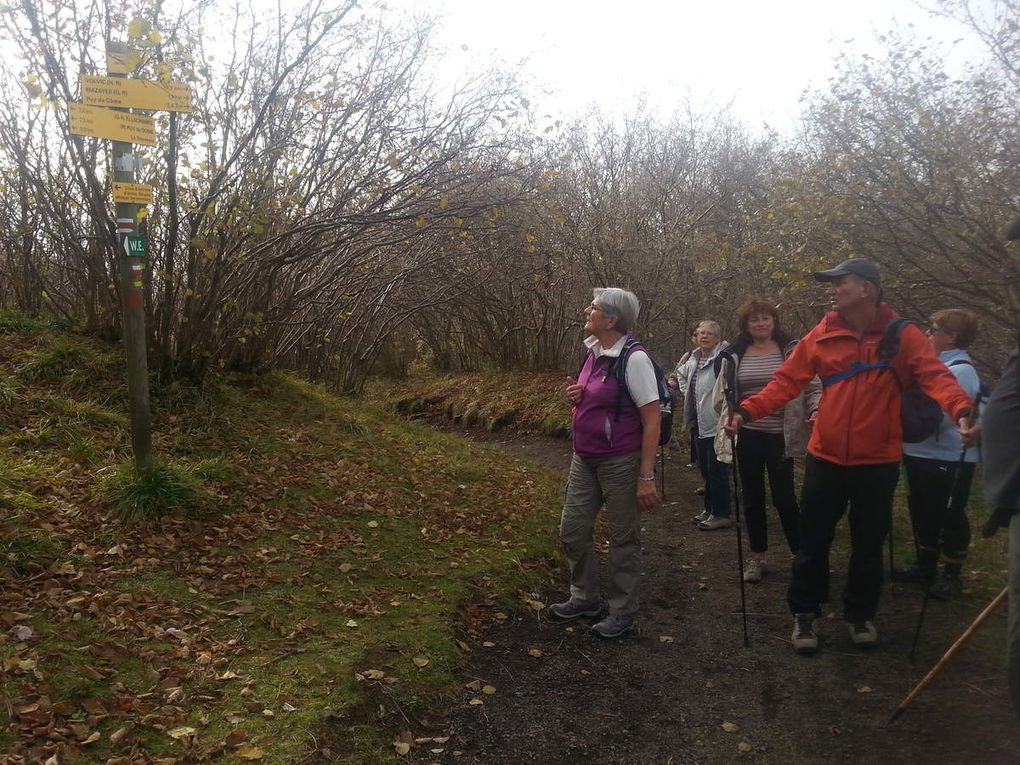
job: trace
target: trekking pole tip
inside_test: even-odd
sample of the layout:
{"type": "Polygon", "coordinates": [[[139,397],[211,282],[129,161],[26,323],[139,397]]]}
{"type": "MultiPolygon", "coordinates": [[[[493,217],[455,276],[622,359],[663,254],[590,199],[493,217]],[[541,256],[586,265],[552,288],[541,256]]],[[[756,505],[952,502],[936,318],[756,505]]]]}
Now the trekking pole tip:
{"type": "Polygon", "coordinates": [[[893,713],[888,721],[890,725],[896,722],[902,715],[906,710],[906,708],[901,706],[896,709],[893,713]]]}

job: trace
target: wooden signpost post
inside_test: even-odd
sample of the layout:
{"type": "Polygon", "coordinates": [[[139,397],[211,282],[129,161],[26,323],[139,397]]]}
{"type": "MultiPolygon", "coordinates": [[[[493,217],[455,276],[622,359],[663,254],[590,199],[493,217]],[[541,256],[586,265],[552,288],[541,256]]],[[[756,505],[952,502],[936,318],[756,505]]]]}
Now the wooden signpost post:
{"type": "Polygon", "coordinates": [[[132,444],[136,470],[140,471],[150,464],[152,452],[144,303],[144,278],[147,244],[144,235],[138,231],[139,207],[152,203],[152,186],[136,183],[137,159],[133,153],[133,143],[156,147],[155,123],[152,117],[130,113],[130,109],[191,112],[191,95],[186,85],[179,83],[166,84],[126,78],[140,65],[140,55],[125,50],[123,45],[110,42],[108,46],[108,77],[82,75],[81,82],[83,104],[69,104],[70,130],[72,134],[112,140],[113,159],[113,192],[119,249],[124,339],[126,355],[132,444]]]}

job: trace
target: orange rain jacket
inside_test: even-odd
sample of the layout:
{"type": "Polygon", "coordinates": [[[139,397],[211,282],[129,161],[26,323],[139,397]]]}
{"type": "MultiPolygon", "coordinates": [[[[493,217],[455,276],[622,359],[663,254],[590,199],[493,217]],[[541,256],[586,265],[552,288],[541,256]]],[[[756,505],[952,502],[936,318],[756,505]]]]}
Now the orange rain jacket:
{"type": "MultiPolygon", "coordinates": [[[[860,465],[899,462],[902,454],[902,429],[900,421],[900,390],[918,385],[956,421],[971,410],[971,401],[948,369],[938,358],[924,334],[914,325],[906,325],[902,331],[899,350],[892,362],[896,377],[887,369],[870,370],[831,385],[823,391],[816,422],[807,448],[816,457],[841,465],[860,465]]],[[[802,340],[765,389],[740,403],[748,421],[759,419],[778,409],[797,396],[816,374],[823,380],[849,368],[853,362],[871,363],[879,361],[877,349],[887,323],[898,315],[883,302],[874,321],[859,339],[839,313],[830,311],[802,340]]]]}

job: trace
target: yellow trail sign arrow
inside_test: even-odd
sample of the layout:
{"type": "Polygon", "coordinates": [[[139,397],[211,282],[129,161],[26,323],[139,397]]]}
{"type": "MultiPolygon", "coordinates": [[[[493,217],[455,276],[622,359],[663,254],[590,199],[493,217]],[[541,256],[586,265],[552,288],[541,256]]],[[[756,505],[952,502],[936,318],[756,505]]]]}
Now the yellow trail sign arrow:
{"type": "Polygon", "coordinates": [[[70,123],[70,130],[72,134],[113,140],[156,147],[155,124],[153,118],[147,116],[131,114],[88,105],[72,103],[69,105],[70,123]]]}
{"type": "Polygon", "coordinates": [[[129,204],[148,205],[152,205],[152,185],[122,182],[113,182],[113,197],[115,202],[121,202],[129,204]]]}
{"type": "Polygon", "coordinates": [[[168,85],[159,82],[119,77],[110,77],[83,75],[81,79],[82,102],[95,106],[130,108],[149,110],[187,112],[192,112],[191,92],[185,83],[172,83],[168,85]]]}

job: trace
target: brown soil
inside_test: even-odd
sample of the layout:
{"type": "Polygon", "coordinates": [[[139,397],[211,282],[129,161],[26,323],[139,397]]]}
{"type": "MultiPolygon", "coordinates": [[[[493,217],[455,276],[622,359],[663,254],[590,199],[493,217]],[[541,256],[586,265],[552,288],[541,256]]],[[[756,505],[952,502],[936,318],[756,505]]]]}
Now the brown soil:
{"type": "MultiPolygon", "coordinates": [[[[413,755],[425,763],[713,763],[743,760],[764,763],[1020,763],[1020,730],[1009,712],[1003,668],[1005,616],[997,613],[897,723],[889,724],[890,714],[995,593],[996,582],[971,583],[964,598],[951,604],[931,602],[915,664],[907,659],[921,599],[920,589],[897,585],[885,591],[877,621],[882,645],[870,653],[854,649],[839,617],[839,597],[846,568],[845,554],[833,552],[832,615],[820,623],[821,651],[814,657],[795,656],[789,643],[792,621],[785,604],[790,558],[779,536],[778,519],[770,518],[772,569],[762,584],[746,585],[750,647],[743,645],[734,532],[699,532],[689,520],[700,508],[698,470],[686,466],[686,452],[667,451],[665,504],[646,515],[644,527],[644,573],[638,634],[607,642],[592,637],[587,619],[566,625],[548,622],[543,613],[523,612],[470,624],[473,649],[465,661],[462,693],[435,734],[451,736],[444,744],[416,747],[413,755]],[[496,687],[492,695],[477,690],[480,684],[496,687]],[[732,733],[723,728],[724,722],[738,726],[732,733]]],[[[569,444],[560,440],[476,434],[514,453],[562,471],[569,461],[569,444]]],[[[565,598],[565,572],[552,590],[537,594],[546,604],[565,598]]],[[[845,546],[845,523],[838,532],[845,546]]]]}

